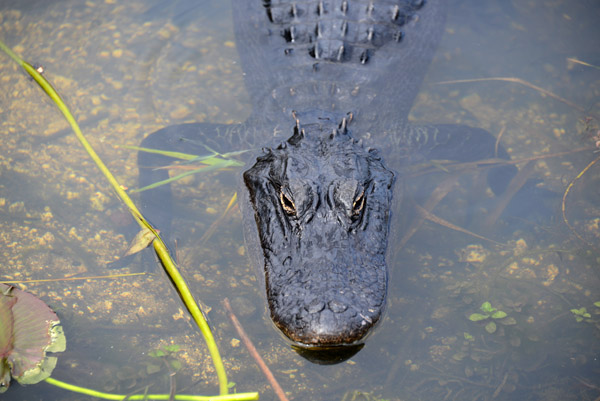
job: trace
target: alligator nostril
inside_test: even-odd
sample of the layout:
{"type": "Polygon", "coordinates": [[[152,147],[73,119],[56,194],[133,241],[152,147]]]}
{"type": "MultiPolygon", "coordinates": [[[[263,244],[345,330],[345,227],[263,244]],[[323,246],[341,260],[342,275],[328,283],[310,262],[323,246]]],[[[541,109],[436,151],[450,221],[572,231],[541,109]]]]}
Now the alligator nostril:
{"type": "Polygon", "coordinates": [[[323,310],[325,306],[324,302],[317,300],[313,300],[307,307],[308,312],[311,313],[317,313],[323,310]]]}
{"type": "Polygon", "coordinates": [[[346,304],[340,302],[335,300],[331,301],[330,301],[328,305],[331,310],[335,313],[339,313],[343,312],[348,308],[346,304]]]}

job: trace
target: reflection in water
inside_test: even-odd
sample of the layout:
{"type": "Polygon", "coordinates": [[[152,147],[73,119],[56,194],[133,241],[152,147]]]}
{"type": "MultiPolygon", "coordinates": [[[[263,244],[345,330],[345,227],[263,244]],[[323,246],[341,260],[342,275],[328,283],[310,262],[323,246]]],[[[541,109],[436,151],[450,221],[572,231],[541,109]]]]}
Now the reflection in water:
{"type": "MultiPolygon", "coordinates": [[[[599,356],[598,250],[574,238],[561,222],[560,202],[553,203],[554,221],[501,220],[485,235],[508,246],[496,246],[427,222],[401,251],[390,244],[390,303],[385,321],[357,356],[333,366],[316,366],[298,357],[270,326],[252,269],[246,263],[238,213],[221,226],[210,243],[196,246],[196,240],[223,210],[234,189],[231,171],[192,179],[177,187],[176,221],[180,261],[197,297],[214,308],[209,317],[238,390],[260,390],[268,399],[270,392],[240,346],[218,305],[224,295],[239,299],[240,317],[283,386],[297,399],[341,400],[347,390],[356,389],[381,399],[446,400],[596,399],[599,356]],[[468,319],[486,301],[514,320],[488,318],[475,322],[468,319]],[[497,328],[485,330],[492,321],[497,328]]],[[[152,2],[36,2],[33,10],[24,2],[0,4],[0,37],[30,61],[46,66],[46,74],[74,110],[82,126],[126,185],[136,185],[134,154],[116,146],[125,143],[137,146],[144,135],[168,124],[191,121],[242,122],[250,110],[237,60],[229,12],[223,3],[215,14],[207,6],[187,8],[182,15],[160,0],[152,2]]],[[[527,2],[493,1],[475,5],[469,1],[453,1],[443,41],[426,82],[432,83],[457,79],[514,76],[540,86],[585,108],[586,114],[523,86],[498,82],[446,85],[425,84],[412,112],[413,120],[478,126],[498,135],[515,161],[590,146],[586,152],[535,160],[534,175],[543,178],[543,186],[562,195],[566,186],[592,159],[598,127],[598,70],[579,64],[566,64],[572,56],[598,66],[596,6],[581,2],[527,2]]],[[[59,115],[5,57],[0,56],[0,136],[0,218],[3,255],[0,277],[32,279],[105,275],[104,265],[126,246],[126,239],[110,220],[120,211],[101,179],[89,166],[59,115]]],[[[27,288],[56,309],[64,325],[69,347],[53,374],[108,391],[137,392],[147,383],[155,383],[151,391],[163,393],[168,386],[165,372],[148,374],[145,353],[178,343],[183,368],[177,378],[195,393],[212,393],[216,386],[202,345],[165,278],[158,275],[135,279],[95,280],[31,284],[27,288]],[[136,374],[124,374],[124,365],[136,374]]],[[[599,244],[598,169],[594,166],[573,186],[566,203],[566,215],[577,232],[593,246],[599,244]]],[[[474,215],[486,217],[488,196],[477,192],[477,179],[470,175],[433,212],[461,227],[469,224],[457,212],[476,205],[474,215]]],[[[48,392],[45,387],[12,387],[2,399],[67,399],[68,395],[48,392]]],[[[408,222],[391,228],[401,238],[408,222]]]]}
{"type": "Polygon", "coordinates": [[[350,345],[334,347],[303,347],[292,345],[292,348],[300,355],[312,363],[323,365],[332,365],[344,362],[345,361],[352,357],[364,347],[364,344],[358,344],[356,345],[350,345]]]}

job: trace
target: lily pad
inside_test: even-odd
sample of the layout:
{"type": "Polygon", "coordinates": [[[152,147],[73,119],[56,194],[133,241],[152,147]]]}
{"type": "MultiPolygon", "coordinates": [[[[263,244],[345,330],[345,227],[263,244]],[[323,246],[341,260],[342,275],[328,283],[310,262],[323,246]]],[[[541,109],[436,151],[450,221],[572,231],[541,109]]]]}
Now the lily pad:
{"type": "Polygon", "coordinates": [[[0,394],[8,388],[11,377],[23,384],[32,384],[37,383],[49,377],[56,364],[56,357],[47,356],[45,352],[61,352],[65,350],[66,340],[57,315],[42,301],[31,294],[5,284],[0,284],[0,347],[0,394]]]}

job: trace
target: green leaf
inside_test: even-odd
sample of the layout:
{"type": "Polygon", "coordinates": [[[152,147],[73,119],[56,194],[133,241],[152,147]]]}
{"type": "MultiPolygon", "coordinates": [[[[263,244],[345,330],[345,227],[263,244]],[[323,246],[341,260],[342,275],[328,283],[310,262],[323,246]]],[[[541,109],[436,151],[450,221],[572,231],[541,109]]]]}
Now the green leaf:
{"type": "Polygon", "coordinates": [[[570,311],[576,315],[581,316],[583,316],[587,311],[585,307],[583,307],[579,309],[571,309],[570,311]]]}
{"type": "Polygon", "coordinates": [[[51,343],[46,349],[47,352],[61,352],[65,351],[66,347],[66,338],[64,334],[63,329],[61,325],[55,325],[50,328],[51,343]]]}
{"type": "Polygon", "coordinates": [[[489,314],[493,313],[497,309],[492,307],[490,302],[485,302],[481,305],[480,309],[484,312],[489,314]]]}
{"type": "Polygon", "coordinates": [[[180,350],[180,346],[176,344],[172,344],[174,345],[169,345],[164,347],[164,350],[169,352],[172,353],[178,352],[180,350]]]}
{"type": "Polygon", "coordinates": [[[474,322],[484,320],[490,317],[488,316],[490,315],[483,315],[478,313],[474,313],[469,316],[469,320],[470,320],[474,322]]]}
{"type": "Polygon", "coordinates": [[[497,311],[493,313],[491,317],[494,319],[501,319],[506,317],[508,315],[503,311],[497,311]]]}
{"type": "Polygon", "coordinates": [[[19,377],[15,376],[15,378],[21,385],[34,384],[38,383],[43,380],[49,377],[54,369],[57,363],[57,358],[52,356],[46,356],[35,368],[25,371],[23,375],[19,377]]]}
{"type": "Polygon", "coordinates": [[[583,321],[583,318],[579,316],[577,316],[575,317],[577,322],[579,322],[583,321]]]}
{"type": "Polygon", "coordinates": [[[596,303],[595,301],[593,305],[600,308],[600,301],[597,301],[596,303]]]}
{"type": "Polygon", "coordinates": [[[9,355],[12,351],[13,347],[13,322],[12,307],[17,300],[17,298],[10,295],[12,288],[13,287],[1,285],[0,290],[0,316],[0,345],[0,355],[3,355],[0,359],[0,394],[7,390],[11,382],[10,366],[5,356],[9,355]]]}
{"type": "MultiPolygon", "coordinates": [[[[121,145],[120,147],[132,150],[142,151],[142,152],[158,154],[165,156],[190,162],[198,162],[210,165],[214,164],[229,158],[235,156],[248,152],[251,149],[230,152],[222,154],[205,145],[201,145],[212,153],[208,155],[196,155],[178,152],[168,151],[158,149],[146,148],[128,145],[121,145]]],[[[238,166],[242,166],[245,164],[236,160],[227,160],[235,163],[238,166]]]]}
{"type": "Polygon", "coordinates": [[[468,333],[466,332],[464,332],[464,338],[469,341],[474,341],[474,337],[468,333]]]}
{"type": "Polygon", "coordinates": [[[157,149],[145,148],[136,146],[126,145],[120,145],[120,147],[127,149],[145,152],[148,153],[153,153],[163,155],[169,157],[185,160],[192,160],[198,158],[198,155],[195,155],[177,152],[166,151],[157,149]]]}
{"type": "Polygon", "coordinates": [[[224,168],[244,165],[239,162],[234,160],[218,159],[218,162],[197,169],[191,170],[175,176],[149,185],[138,189],[133,189],[128,192],[135,193],[140,192],[158,187],[168,183],[173,182],[187,176],[198,173],[203,172],[208,172],[224,168]]]}
{"type": "Polygon", "coordinates": [[[504,319],[499,321],[500,324],[505,325],[516,325],[517,323],[517,321],[512,317],[508,317],[504,319]]]}
{"type": "Polygon", "coordinates": [[[175,360],[171,360],[170,363],[171,367],[176,371],[178,371],[182,368],[182,364],[180,360],[174,359],[175,360]]]}
{"type": "Polygon", "coordinates": [[[146,366],[146,370],[147,374],[151,375],[152,374],[157,373],[161,370],[160,365],[149,364],[146,366]]]}
{"type": "Polygon", "coordinates": [[[155,358],[159,358],[164,356],[167,354],[162,350],[156,350],[149,352],[149,356],[155,358]]]}
{"type": "Polygon", "coordinates": [[[124,255],[125,256],[132,255],[141,251],[147,248],[152,242],[156,237],[152,231],[145,227],[139,231],[133,239],[130,244],[124,255]]]}
{"type": "Polygon", "coordinates": [[[9,385],[11,380],[10,367],[8,363],[5,358],[0,358],[0,394],[1,394],[8,390],[9,385]]]}
{"type": "Polygon", "coordinates": [[[495,323],[493,322],[488,322],[490,323],[486,324],[485,329],[488,333],[493,334],[497,329],[497,327],[495,323]]]}

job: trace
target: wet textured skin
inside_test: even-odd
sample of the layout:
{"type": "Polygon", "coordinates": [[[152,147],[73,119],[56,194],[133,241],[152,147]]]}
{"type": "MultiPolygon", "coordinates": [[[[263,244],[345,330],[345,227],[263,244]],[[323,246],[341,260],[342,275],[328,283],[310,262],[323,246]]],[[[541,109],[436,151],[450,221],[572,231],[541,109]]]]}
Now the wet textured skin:
{"type": "MultiPolygon", "coordinates": [[[[271,318],[282,332],[299,346],[312,349],[357,347],[381,319],[386,303],[388,269],[385,262],[392,203],[394,175],[377,152],[361,144],[378,145],[385,156],[394,155],[397,179],[401,179],[404,165],[424,159],[446,159],[465,160],[493,157],[495,138],[485,131],[461,126],[413,126],[406,124],[407,116],[443,30],[444,1],[395,0],[381,1],[359,0],[302,1],[234,0],[233,10],[237,46],[255,111],[243,125],[190,124],[168,127],[147,137],[142,146],[190,152],[190,143],[197,141],[227,151],[268,146],[243,175],[242,210],[248,253],[262,275],[271,318]]],[[[168,234],[170,187],[142,193],[143,210],[163,212],[149,218],[168,234]]],[[[163,178],[164,170],[140,169],[141,186],[163,178]]],[[[492,171],[502,186],[514,175],[514,166],[492,171]]],[[[139,166],[152,166],[164,162],[155,156],[140,153],[139,166]]],[[[508,156],[501,148],[499,157],[508,156]]]]}
{"type": "Polygon", "coordinates": [[[346,128],[324,118],[321,122],[296,128],[293,136],[280,146],[269,150],[243,176],[254,212],[262,250],[267,298],[272,319],[285,335],[294,341],[306,345],[328,345],[351,344],[361,339],[380,319],[385,303],[387,280],[387,269],[385,259],[394,174],[384,166],[376,151],[368,151],[352,138],[346,128]]]}
{"type": "MultiPolygon", "coordinates": [[[[395,133],[390,139],[404,145],[415,139],[404,126],[407,114],[439,37],[443,24],[443,10],[435,1],[425,5],[423,1],[261,1],[237,1],[233,8],[238,48],[246,76],[246,83],[256,110],[246,124],[265,127],[285,127],[296,121],[292,136],[280,146],[269,148],[243,176],[250,206],[244,213],[244,219],[254,215],[255,225],[245,223],[247,242],[256,244],[249,249],[253,260],[264,271],[266,295],[272,320],[287,337],[301,346],[324,347],[359,344],[382,317],[386,302],[387,276],[386,253],[394,177],[376,151],[365,149],[357,139],[384,128],[377,120],[385,117],[387,126],[395,133]]],[[[427,143],[432,144],[436,139],[427,135],[427,143]]]]}

